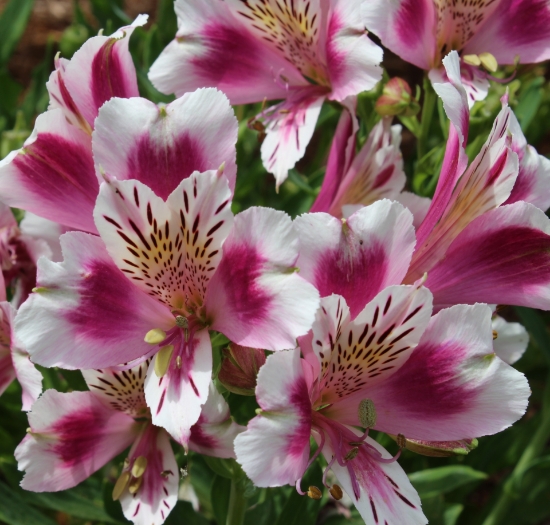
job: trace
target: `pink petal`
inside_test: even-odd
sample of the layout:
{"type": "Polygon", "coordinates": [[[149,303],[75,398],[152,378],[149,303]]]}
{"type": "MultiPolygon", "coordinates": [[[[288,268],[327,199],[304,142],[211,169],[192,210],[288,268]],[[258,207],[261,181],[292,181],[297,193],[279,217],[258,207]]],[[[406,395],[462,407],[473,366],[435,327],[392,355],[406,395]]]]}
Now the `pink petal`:
{"type": "Polygon", "coordinates": [[[161,525],[176,504],[178,499],[179,472],[168,434],[163,430],[149,424],[133,446],[128,455],[129,464],[132,465],[136,458],[143,457],[147,459],[147,464],[141,485],[136,493],[132,494],[126,489],[119,498],[125,517],[137,525],[161,525]]]}
{"type": "Polygon", "coordinates": [[[343,206],[356,204],[369,205],[382,198],[394,199],[404,187],[406,181],[400,149],[401,135],[401,126],[391,126],[391,119],[383,119],[373,128],[364,145],[354,159],[349,169],[345,175],[332,202],[329,213],[337,217],[343,216],[343,206]]]}
{"type": "Polygon", "coordinates": [[[358,121],[355,115],[355,109],[356,103],[354,102],[351,111],[344,109],[341,114],[332,143],[327,164],[326,172],[320,192],[317,198],[311,208],[311,212],[325,212],[329,213],[335,195],[344,177],[355,154],[356,133],[358,129],[358,121]]]}
{"type": "MultiPolygon", "coordinates": [[[[331,467],[339,482],[352,501],[366,523],[389,524],[426,525],[428,521],[422,512],[420,498],[408,479],[405,473],[397,462],[389,463],[382,463],[377,461],[365,451],[366,447],[359,447],[359,454],[346,466],[342,467],[336,462],[331,467]],[[350,470],[357,481],[355,485],[351,480],[350,470]],[[354,488],[359,491],[356,495],[354,488]]],[[[379,452],[384,459],[390,459],[391,455],[380,445],[369,437],[365,443],[379,452]]],[[[326,461],[330,461],[332,452],[328,443],[323,450],[326,461]]],[[[356,430],[350,431],[351,437],[361,435],[356,430]]]]}
{"type": "MultiPolygon", "coordinates": [[[[361,396],[364,390],[385,382],[403,366],[417,345],[428,323],[432,308],[432,298],[430,293],[425,287],[407,286],[390,286],[378,294],[355,319],[346,325],[342,325],[335,339],[329,337],[328,346],[326,339],[316,339],[317,328],[314,324],[314,348],[317,344],[323,372],[320,387],[323,404],[335,403],[344,398],[361,396]]],[[[328,408],[327,415],[332,409],[328,408]]]]}
{"type": "Polygon", "coordinates": [[[162,108],[144,99],[112,99],[101,108],[95,126],[96,130],[93,137],[93,147],[95,162],[98,169],[119,180],[136,179],[147,185],[162,199],[166,199],[178,186],[182,180],[187,178],[195,171],[217,170],[225,162],[225,173],[233,190],[236,178],[235,149],[238,127],[233,111],[226,97],[214,89],[203,89],[187,94],[162,108]],[[113,142],[117,144],[117,148],[112,147],[113,142]]]}
{"type": "Polygon", "coordinates": [[[11,355],[10,350],[3,345],[0,348],[0,397],[16,377],[15,372],[11,355]]]}
{"type": "Polygon", "coordinates": [[[510,148],[510,140],[508,126],[511,110],[505,106],[495,121],[491,134],[480,152],[454,187],[450,195],[444,188],[442,192],[450,196],[447,202],[443,198],[439,203],[437,192],[432,202],[432,207],[419,231],[417,249],[413,257],[406,282],[413,282],[425,273],[430,271],[438,261],[442,260],[454,239],[475,219],[504,203],[510,195],[518,173],[518,157],[510,148]],[[432,209],[438,211],[432,215],[432,209]],[[436,222],[432,220],[440,217],[436,222]]]}
{"type": "Polygon", "coordinates": [[[364,0],[331,0],[326,33],[326,58],[332,92],[329,99],[341,101],[347,97],[356,95],[363,91],[372,89],[382,77],[382,69],[380,65],[383,53],[381,48],[375,44],[365,33],[361,13],[361,5],[364,0]]]}
{"type": "Polygon", "coordinates": [[[65,259],[63,263],[55,263],[43,258],[38,263],[38,293],[33,293],[20,309],[16,318],[15,327],[17,336],[34,361],[45,366],[59,366],[67,368],[98,368],[117,365],[140,357],[150,352],[150,346],[144,342],[145,334],[153,328],[169,329],[173,324],[173,317],[168,309],[142,292],[128,280],[112,261],[99,238],[88,234],[74,232],[62,235],[61,244],[65,259]]]}
{"type": "Polygon", "coordinates": [[[235,458],[234,443],[236,436],[245,430],[245,427],[239,425],[233,421],[230,414],[229,407],[223,396],[218,392],[215,385],[211,382],[206,403],[202,407],[201,414],[196,424],[191,427],[191,432],[189,444],[189,448],[194,451],[206,455],[223,458],[235,458]]]}
{"type": "Polygon", "coordinates": [[[304,88],[296,89],[289,92],[285,101],[269,108],[263,113],[266,125],[266,136],[261,148],[261,154],[264,167],[275,176],[277,189],[286,180],[288,173],[303,156],[313,134],[325,97],[325,89],[311,86],[304,88]]]}
{"type": "Polygon", "coordinates": [[[383,0],[368,0],[361,5],[361,11],[366,28],[378,36],[381,40],[383,45],[405,60],[425,70],[429,70],[434,64],[438,47],[436,41],[437,15],[433,0],[399,0],[395,1],[383,0]]]}
{"type": "Polygon", "coordinates": [[[128,47],[130,37],[136,27],[143,26],[147,21],[148,15],[139,15],[131,25],[123,27],[111,36],[97,36],[87,40],[81,48],[77,51],[69,62],[64,63],[58,74],[66,89],[67,93],[61,93],[61,101],[55,87],[55,80],[50,80],[51,107],[61,107],[70,121],[75,122],[75,107],[92,129],[100,107],[107,101],[113,97],[129,98],[139,96],[135,68],[128,47]]]}
{"type": "Polygon", "coordinates": [[[259,372],[256,393],[258,402],[262,410],[261,414],[250,421],[247,431],[238,435],[235,441],[235,449],[237,460],[251,480],[259,487],[279,486],[295,483],[304,473],[308,460],[310,448],[311,416],[311,406],[308,390],[303,374],[299,351],[282,351],[269,357],[259,372]]]}
{"type": "Polygon", "coordinates": [[[149,367],[145,384],[145,395],[147,403],[151,410],[153,423],[166,429],[175,440],[186,447],[189,440],[191,427],[198,421],[201,411],[201,406],[207,401],[212,372],[212,351],[208,330],[204,329],[192,333],[187,344],[186,355],[181,355],[179,348],[175,347],[170,360],[166,374],[159,378],[156,373],[154,361],[149,367]]]}
{"type": "MultiPolygon", "coordinates": [[[[391,378],[372,389],[367,387],[362,394],[365,398],[371,399],[375,406],[377,417],[376,429],[395,435],[401,433],[407,438],[434,441],[446,441],[483,436],[496,433],[508,427],[522,416],[525,411],[530,391],[526,378],[497,357],[493,351],[490,308],[479,304],[472,306],[459,305],[442,311],[433,317],[420,342],[409,359],[391,378]]],[[[353,414],[351,403],[348,409],[334,405],[332,410],[342,422],[358,424],[357,405],[353,414]]]]}
{"type": "Polygon", "coordinates": [[[494,353],[506,363],[511,365],[521,358],[528,346],[529,342],[529,335],[525,328],[519,323],[505,321],[502,317],[495,315],[492,320],[493,338],[496,332],[496,338],[493,342],[494,353]]]}
{"type": "Polygon", "coordinates": [[[434,293],[434,303],[440,308],[454,304],[482,302],[493,304],[511,304],[546,309],[550,309],[550,259],[549,255],[550,241],[550,221],[541,210],[529,204],[518,202],[488,212],[471,223],[452,243],[444,259],[429,272],[426,286],[434,293]]]}
{"type": "Polygon", "coordinates": [[[201,87],[216,87],[227,94],[232,104],[240,104],[286,98],[287,82],[291,85],[308,85],[307,81],[302,77],[298,70],[279,53],[270,49],[267,42],[251,33],[246,26],[244,17],[233,13],[228,3],[217,0],[178,0],[175,6],[178,17],[179,27],[176,37],[161,54],[150,69],[149,77],[157,89],[166,93],[174,93],[178,96],[201,87]]]}
{"type": "Polygon", "coordinates": [[[183,309],[193,310],[201,307],[209,281],[221,258],[220,248],[229,232],[233,219],[230,207],[231,194],[226,177],[214,171],[200,174],[196,172],[190,177],[182,181],[165,202],[145,185],[136,180],[118,181],[113,179],[102,185],[94,215],[101,236],[113,260],[135,286],[170,309],[183,309]]]}
{"type": "Polygon", "coordinates": [[[37,118],[33,132],[21,150],[13,152],[0,162],[0,198],[10,206],[25,209],[45,218],[73,228],[96,233],[92,217],[92,212],[99,187],[93,164],[90,137],[84,132],[68,123],[61,110],[56,109],[42,114],[37,118]]]}
{"type": "Polygon", "coordinates": [[[36,492],[64,490],[73,487],[88,477],[131,444],[139,427],[131,417],[108,408],[90,392],[60,393],[54,390],[47,390],[34,405],[28,417],[31,430],[16,449],[15,454],[19,469],[26,472],[21,485],[24,489],[36,492]]]}
{"type": "Polygon", "coordinates": [[[285,213],[271,209],[254,207],[237,215],[233,228],[223,247],[223,257],[217,270],[210,282],[205,302],[206,317],[211,320],[211,328],[224,334],[232,341],[243,346],[273,350],[278,350],[294,347],[296,337],[303,335],[310,329],[318,304],[318,291],[295,272],[298,255],[298,239],[291,220],[285,213]]]}
{"type": "Polygon", "coordinates": [[[550,58],[550,36],[548,30],[550,23],[550,6],[546,0],[502,0],[494,10],[491,16],[485,17],[485,22],[464,48],[464,54],[488,52],[492,53],[500,64],[513,64],[517,55],[519,56],[521,63],[532,63],[541,62],[550,58]]]}
{"type": "Polygon", "coordinates": [[[334,293],[343,296],[350,308],[352,317],[356,316],[377,293],[388,285],[400,283],[406,273],[415,244],[414,231],[412,225],[412,215],[398,203],[384,200],[375,203],[356,212],[344,223],[326,214],[305,214],[295,220],[295,224],[301,240],[300,257],[297,264],[303,277],[316,286],[323,298],[334,293]]]}

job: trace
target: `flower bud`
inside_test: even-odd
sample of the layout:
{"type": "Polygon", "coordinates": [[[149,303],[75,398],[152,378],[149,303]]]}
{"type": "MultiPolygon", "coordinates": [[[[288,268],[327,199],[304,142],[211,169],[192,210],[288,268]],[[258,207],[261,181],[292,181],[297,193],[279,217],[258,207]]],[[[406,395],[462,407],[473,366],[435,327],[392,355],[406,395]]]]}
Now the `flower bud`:
{"type": "Polygon", "coordinates": [[[398,77],[394,77],[384,86],[382,96],[376,101],[375,110],[382,116],[394,116],[398,115],[409,116],[414,116],[419,112],[420,108],[417,100],[412,96],[412,92],[410,87],[406,81],[398,77]]]}
{"type": "Polygon", "coordinates": [[[266,360],[265,354],[263,350],[244,347],[231,343],[228,348],[223,350],[224,356],[221,368],[218,377],[223,386],[233,393],[241,395],[254,395],[256,384],[256,378],[259,370],[266,360]]]}
{"type": "Polygon", "coordinates": [[[401,435],[397,436],[389,435],[395,440],[406,449],[421,455],[432,457],[446,457],[458,455],[466,455],[477,447],[478,443],[477,439],[467,439],[452,441],[426,441],[407,439],[401,435]]]}

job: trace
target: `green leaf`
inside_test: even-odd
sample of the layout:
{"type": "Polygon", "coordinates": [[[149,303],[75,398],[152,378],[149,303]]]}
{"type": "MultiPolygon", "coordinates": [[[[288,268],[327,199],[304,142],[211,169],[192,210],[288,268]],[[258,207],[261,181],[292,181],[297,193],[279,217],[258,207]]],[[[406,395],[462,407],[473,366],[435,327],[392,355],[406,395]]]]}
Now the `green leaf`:
{"type": "Polygon", "coordinates": [[[486,479],[488,475],[482,472],[474,470],[471,467],[458,465],[449,466],[429,469],[413,473],[409,475],[409,479],[422,498],[429,498],[440,494],[444,494],[452,491],[457,488],[469,483],[486,479]]]}
{"type": "Polygon", "coordinates": [[[515,310],[518,314],[522,323],[525,327],[536,345],[543,354],[550,364],[550,336],[547,331],[545,323],[540,314],[531,309],[523,307],[515,307],[515,310]]]}
{"type": "Polygon", "coordinates": [[[175,507],[169,515],[165,522],[165,525],[210,525],[210,522],[203,516],[195,511],[189,502],[179,500],[175,507]]]}
{"type": "Polygon", "coordinates": [[[457,522],[465,506],[461,504],[450,504],[444,512],[444,525],[456,525],[457,522]]]}
{"type": "Polygon", "coordinates": [[[3,11],[0,17],[0,67],[4,66],[8,61],[19,41],[25,29],[34,4],[34,0],[11,0],[3,11]]]}
{"type": "Polygon", "coordinates": [[[28,504],[19,494],[0,481],[0,521],[4,522],[8,525],[57,525],[55,521],[41,513],[33,507],[28,504]]]}
{"type": "Polygon", "coordinates": [[[221,476],[216,476],[212,484],[211,491],[211,499],[214,515],[218,524],[219,525],[225,525],[226,521],[229,503],[231,486],[231,480],[221,476]]]}

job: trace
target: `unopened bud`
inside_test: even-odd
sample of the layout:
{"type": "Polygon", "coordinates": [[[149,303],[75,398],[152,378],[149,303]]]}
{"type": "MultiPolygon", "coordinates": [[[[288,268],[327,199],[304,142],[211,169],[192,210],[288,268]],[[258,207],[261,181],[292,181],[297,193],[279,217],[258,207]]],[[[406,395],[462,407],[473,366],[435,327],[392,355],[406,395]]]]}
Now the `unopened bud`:
{"type": "Polygon", "coordinates": [[[341,500],[343,496],[343,492],[340,486],[336,484],[334,484],[329,490],[330,495],[337,501],[341,500]]]}
{"type": "Polygon", "coordinates": [[[255,349],[244,347],[231,343],[228,348],[223,350],[224,357],[218,377],[221,382],[230,392],[242,395],[254,395],[257,375],[260,368],[266,361],[264,350],[255,349]]]}
{"type": "Polygon", "coordinates": [[[309,498],[316,500],[320,500],[322,497],[322,493],[320,489],[318,487],[314,486],[310,486],[308,489],[307,493],[306,493],[309,498]]]}
{"type": "Polygon", "coordinates": [[[394,115],[412,116],[416,115],[420,109],[418,102],[412,94],[411,88],[406,81],[398,77],[394,77],[384,86],[382,95],[376,103],[375,110],[382,116],[396,116],[394,115]]]}

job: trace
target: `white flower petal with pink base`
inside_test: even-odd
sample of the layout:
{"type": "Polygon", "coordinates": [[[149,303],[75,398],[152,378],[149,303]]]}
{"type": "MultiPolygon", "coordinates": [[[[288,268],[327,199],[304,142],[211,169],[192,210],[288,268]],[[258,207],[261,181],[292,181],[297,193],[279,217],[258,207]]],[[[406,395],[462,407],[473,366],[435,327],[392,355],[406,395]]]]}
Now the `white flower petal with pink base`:
{"type": "Polygon", "coordinates": [[[339,337],[324,345],[322,351],[326,356],[322,362],[321,390],[323,404],[336,402],[384,382],[399,370],[413,352],[419,341],[429,321],[432,309],[432,295],[426,288],[414,286],[390,286],[381,292],[347,325],[342,326],[339,337]]]}
{"type": "Polygon", "coordinates": [[[307,333],[311,326],[319,301],[318,291],[295,271],[298,257],[298,237],[291,220],[285,213],[271,209],[254,207],[237,215],[232,230],[223,247],[223,257],[209,285],[205,302],[205,315],[212,329],[221,332],[234,342],[242,346],[274,350],[280,350],[294,347],[296,338],[307,333]]]}
{"type": "Polygon", "coordinates": [[[413,228],[418,229],[426,217],[431,204],[431,199],[427,197],[422,197],[407,191],[403,191],[393,198],[393,199],[401,204],[411,212],[413,216],[413,228]]]}
{"type": "Polygon", "coordinates": [[[237,424],[231,418],[229,407],[223,396],[217,390],[215,385],[211,381],[208,396],[206,403],[202,407],[201,414],[196,424],[191,427],[191,434],[189,442],[189,448],[194,451],[206,455],[223,458],[235,458],[234,446],[234,442],[237,435],[245,430],[245,427],[237,424]]]}
{"type": "Polygon", "coordinates": [[[63,67],[59,72],[67,92],[72,100],[73,104],[67,104],[67,97],[62,95],[62,100],[58,100],[59,94],[56,90],[60,85],[50,81],[50,96],[55,102],[51,106],[62,107],[68,118],[74,120],[74,105],[92,129],[100,107],[108,100],[113,97],[121,97],[126,98],[139,96],[136,73],[132,58],[128,49],[130,37],[136,27],[143,26],[147,21],[148,15],[139,15],[133,23],[120,29],[109,37],[100,35],[89,39],[84,44],[63,67]]]}
{"type": "Polygon", "coordinates": [[[10,206],[25,209],[45,218],[73,228],[95,233],[96,229],[93,223],[92,212],[99,187],[93,164],[90,136],[68,123],[61,110],[57,109],[46,112],[38,117],[32,134],[27,140],[21,150],[13,152],[0,162],[0,199],[10,206]]]}
{"type": "Polygon", "coordinates": [[[489,211],[475,220],[456,238],[447,251],[445,258],[432,268],[425,284],[434,293],[434,304],[441,308],[455,304],[482,302],[490,304],[509,304],[550,310],[550,221],[542,211],[531,204],[518,202],[489,211]]]}
{"type": "Polygon", "coordinates": [[[405,60],[425,70],[429,70],[434,63],[437,47],[436,38],[437,16],[434,0],[367,0],[361,4],[361,12],[366,29],[377,35],[385,46],[405,60]]]}
{"type": "MultiPolygon", "coordinates": [[[[399,525],[424,525],[428,522],[421,509],[421,502],[418,494],[397,462],[386,464],[377,461],[365,451],[366,447],[359,447],[359,451],[356,457],[346,466],[341,466],[336,461],[331,467],[343,489],[348,495],[366,523],[372,524],[399,525]],[[356,482],[352,481],[349,470],[353,472],[356,482]]],[[[385,460],[393,457],[384,448],[371,438],[367,438],[366,444],[376,450],[385,460]]],[[[327,461],[331,460],[332,452],[331,447],[327,444],[322,451],[327,461]]],[[[349,433],[358,438],[361,434],[354,430],[349,433]]]]}
{"type": "Polygon", "coordinates": [[[34,405],[28,416],[31,430],[16,449],[15,454],[19,469],[26,472],[21,485],[24,489],[36,492],[64,490],[73,487],[88,477],[131,444],[137,434],[139,426],[131,417],[108,408],[90,392],[59,393],[48,389],[34,405]]]}
{"type": "Polygon", "coordinates": [[[26,237],[35,240],[42,240],[46,242],[50,252],[48,258],[55,262],[59,262],[63,260],[60,241],[60,236],[68,231],[68,228],[56,222],[48,220],[27,211],[20,224],[21,233],[26,237]]]}
{"type": "Polygon", "coordinates": [[[300,237],[300,256],[297,264],[303,277],[316,286],[323,298],[334,293],[344,296],[351,311],[352,317],[356,316],[377,293],[387,286],[400,283],[407,271],[410,258],[414,249],[415,239],[411,213],[398,203],[387,200],[382,200],[359,210],[350,217],[345,223],[327,214],[305,214],[295,219],[295,226],[300,237]]]}
{"type": "Polygon", "coordinates": [[[154,327],[167,330],[173,326],[173,317],[164,306],[135,287],[113,263],[99,237],[75,232],[64,234],[60,240],[65,260],[61,263],[54,263],[44,258],[40,259],[38,266],[37,293],[32,294],[19,310],[15,322],[15,328],[17,337],[36,363],[46,366],[58,366],[68,368],[98,368],[117,365],[140,357],[150,352],[150,347],[143,339],[146,333],[154,327]]]}
{"type": "Polygon", "coordinates": [[[361,16],[361,8],[362,0],[331,0],[327,23],[326,48],[326,60],[332,91],[328,99],[341,101],[348,97],[373,88],[382,76],[382,70],[380,66],[383,56],[383,50],[367,36],[361,16]]]}
{"type": "Polygon", "coordinates": [[[231,194],[226,177],[214,171],[194,174],[180,183],[165,202],[147,186],[135,180],[121,181],[111,180],[102,185],[94,215],[102,239],[115,263],[137,287],[166,306],[168,311],[172,309],[193,311],[201,307],[209,281],[222,256],[220,249],[231,227],[233,217],[230,208],[231,194]]]}
{"type": "Polygon", "coordinates": [[[42,382],[43,378],[41,374],[30,360],[29,355],[15,346],[13,346],[11,356],[16,376],[22,388],[22,410],[29,411],[42,392],[42,382]]]}
{"type": "Polygon", "coordinates": [[[269,108],[265,113],[266,129],[266,136],[261,148],[261,154],[264,167],[275,176],[277,189],[286,180],[288,173],[303,156],[313,134],[325,97],[322,88],[312,86],[289,92],[285,101],[269,108]]]}
{"type": "Polygon", "coordinates": [[[190,429],[198,421],[201,411],[201,407],[207,400],[212,371],[212,351],[208,330],[204,329],[190,334],[184,348],[174,348],[165,374],[161,377],[156,374],[154,361],[149,367],[145,384],[145,395],[147,403],[151,411],[153,424],[165,428],[176,441],[187,447],[190,435],[190,429]]]}
{"type": "Polygon", "coordinates": [[[308,85],[297,69],[278,52],[271,50],[268,43],[252,34],[245,25],[245,18],[237,13],[233,13],[228,3],[220,0],[176,0],[175,7],[179,25],[175,38],[160,55],[149,71],[149,77],[156,88],[165,93],[174,93],[178,96],[201,87],[216,87],[227,94],[233,104],[240,104],[286,98],[287,82],[291,85],[308,85]]]}
{"type": "MultiPolygon", "coordinates": [[[[494,354],[491,325],[491,309],[485,305],[459,305],[443,310],[433,317],[420,342],[404,366],[385,382],[372,389],[367,386],[361,394],[363,398],[371,399],[375,406],[377,418],[376,429],[385,432],[396,435],[400,433],[411,439],[445,441],[477,437],[496,433],[506,428],[519,419],[525,411],[530,392],[526,377],[502,361],[494,354]]],[[[358,424],[357,406],[347,400],[331,408],[335,418],[349,424],[358,424]]]]}
{"type": "Polygon", "coordinates": [[[511,204],[515,202],[522,201],[530,203],[545,211],[550,207],[550,160],[543,156],[538,154],[532,146],[528,145],[517,119],[513,113],[510,112],[509,129],[512,134],[512,141],[511,148],[518,155],[519,161],[519,173],[511,193],[505,204],[511,204]]]}
{"type": "Polygon", "coordinates": [[[496,339],[492,342],[496,355],[506,363],[511,365],[521,358],[528,346],[529,342],[529,335],[525,328],[519,323],[505,321],[502,317],[497,315],[492,318],[493,338],[496,332],[496,339]]]}
{"type": "Polygon", "coordinates": [[[246,431],[238,435],[235,441],[235,449],[237,460],[251,480],[259,487],[278,486],[295,483],[303,474],[309,459],[311,423],[311,404],[298,349],[271,355],[259,371],[256,392],[257,401],[261,408],[262,413],[250,421],[246,431]]]}
{"type": "Polygon", "coordinates": [[[178,466],[170,442],[168,434],[163,430],[149,425],[134,444],[128,455],[129,464],[128,469],[131,473],[131,468],[137,458],[142,457],[147,460],[145,471],[139,479],[142,480],[137,492],[132,495],[127,487],[119,498],[125,517],[136,525],[162,525],[177,502],[179,479],[178,466]]]}
{"type": "Polygon", "coordinates": [[[521,63],[535,63],[550,59],[550,36],[548,30],[550,23],[550,4],[545,0],[501,0],[490,16],[486,16],[482,26],[473,36],[466,45],[464,49],[464,54],[476,54],[487,52],[493,54],[499,63],[508,64],[513,64],[518,54],[521,63]]]}
{"type": "Polygon", "coordinates": [[[224,172],[230,182],[230,188],[234,189],[236,176],[235,145],[237,140],[238,124],[228,100],[221,92],[213,89],[203,89],[188,94],[165,106],[160,107],[143,98],[123,99],[112,99],[100,109],[93,136],[94,159],[98,170],[119,180],[136,179],[148,186],[158,196],[165,200],[176,189],[182,180],[187,178],[196,171],[216,170],[225,164],[224,172]],[[113,142],[117,144],[117,149],[112,147],[113,142]]]}

